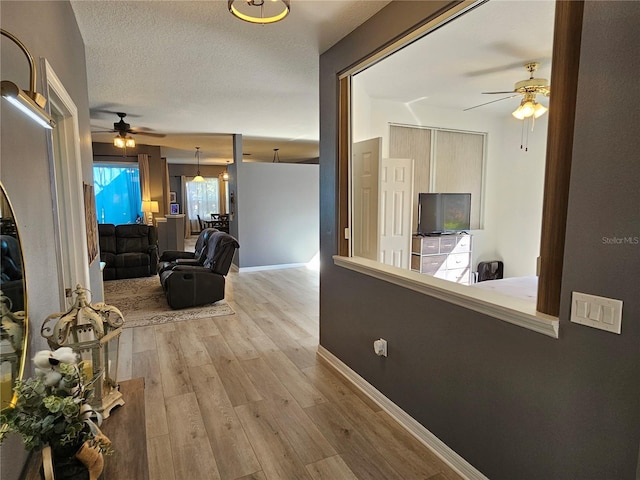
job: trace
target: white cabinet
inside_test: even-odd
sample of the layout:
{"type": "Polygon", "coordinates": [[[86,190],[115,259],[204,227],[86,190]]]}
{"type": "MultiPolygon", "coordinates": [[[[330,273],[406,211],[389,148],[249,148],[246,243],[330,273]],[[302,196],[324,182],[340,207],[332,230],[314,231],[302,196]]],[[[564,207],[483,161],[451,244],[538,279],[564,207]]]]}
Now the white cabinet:
{"type": "Polygon", "coordinates": [[[415,271],[462,284],[470,285],[471,275],[472,236],[467,234],[451,234],[453,235],[423,236],[413,235],[412,240],[412,248],[411,269],[415,271]]]}

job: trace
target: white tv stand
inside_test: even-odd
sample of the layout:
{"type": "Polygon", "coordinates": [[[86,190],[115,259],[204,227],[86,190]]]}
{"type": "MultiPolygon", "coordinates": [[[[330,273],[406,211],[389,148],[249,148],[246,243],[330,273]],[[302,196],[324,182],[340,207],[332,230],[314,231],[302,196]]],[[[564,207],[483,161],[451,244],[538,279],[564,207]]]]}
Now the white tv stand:
{"type": "Polygon", "coordinates": [[[429,236],[413,235],[412,241],[411,270],[462,284],[469,285],[472,277],[471,270],[472,235],[466,234],[444,234],[429,236]]]}

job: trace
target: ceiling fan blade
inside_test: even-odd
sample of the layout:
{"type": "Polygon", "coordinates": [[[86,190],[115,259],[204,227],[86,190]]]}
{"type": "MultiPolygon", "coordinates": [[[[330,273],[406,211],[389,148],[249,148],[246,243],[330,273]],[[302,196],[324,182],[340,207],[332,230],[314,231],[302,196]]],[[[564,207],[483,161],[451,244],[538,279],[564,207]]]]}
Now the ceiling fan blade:
{"type": "Polygon", "coordinates": [[[487,75],[497,73],[512,71],[516,69],[520,70],[523,65],[523,61],[517,61],[509,64],[486,68],[468,72],[464,74],[467,77],[475,77],[487,75]]]}
{"type": "MultiPolygon", "coordinates": [[[[471,107],[465,109],[462,111],[467,111],[473,109],[483,106],[493,103],[512,98],[519,96],[521,95],[519,94],[515,94],[510,96],[495,100],[481,104],[471,107]]],[[[511,92],[506,92],[509,93],[511,92]]]]}
{"type": "MultiPolygon", "coordinates": [[[[480,92],[483,94],[505,94],[514,93],[514,91],[512,90],[508,91],[504,91],[488,92],[480,92]]],[[[517,94],[519,94],[518,92],[517,94]]]]}
{"type": "MultiPolygon", "coordinates": [[[[90,118],[94,118],[98,119],[101,118],[112,117],[122,111],[121,109],[118,109],[118,104],[109,103],[105,104],[91,108],[90,109],[90,118]]],[[[132,118],[138,118],[142,116],[139,114],[128,114],[125,116],[132,118]]]]}
{"type": "Polygon", "coordinates": [[[144,135],[158,138],[162,138],[166,137],[166,134],[156,133],[143,131],[139,131],[129,130],[129,133],[134,134],[144,135]]]}

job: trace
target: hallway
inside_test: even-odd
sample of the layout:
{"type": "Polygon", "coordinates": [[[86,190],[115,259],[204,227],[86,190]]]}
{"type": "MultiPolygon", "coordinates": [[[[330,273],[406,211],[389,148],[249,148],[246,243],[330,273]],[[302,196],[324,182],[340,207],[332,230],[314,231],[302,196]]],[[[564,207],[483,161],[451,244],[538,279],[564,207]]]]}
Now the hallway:
{"type": "Polygon", "coordinates": [[[146,431],[150,478],[154,480],[211,479],[375,479],[379,480],[404,479],[456,480],[460,477],[370,401],[358,395],[317,359],[315,352],[318,344],[318,272],[298,268],[245,273],[231,272],[228,277],[226,300],[235,311],[235,315],[124,330],[121,340],[120,379],[145,377],[146,431]]]}

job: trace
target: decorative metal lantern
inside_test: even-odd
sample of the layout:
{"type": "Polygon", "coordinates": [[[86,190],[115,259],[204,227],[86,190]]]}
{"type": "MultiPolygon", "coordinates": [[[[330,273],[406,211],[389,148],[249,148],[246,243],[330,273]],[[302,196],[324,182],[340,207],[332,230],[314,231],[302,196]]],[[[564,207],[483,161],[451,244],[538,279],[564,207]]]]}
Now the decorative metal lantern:
{"type": "Polygon", "coordinates": [[[15,401],[15,397],[13,390],[16,380],[21,378],[24,365],[25,350],[24,345],[26,325],[26,315],[24,311],[12,311],[12,300],[0,290],[0,409],[14,405],[15,401]]]}
{"type": "Polygon", "coordinates": [[[118,368],[119,342],[124,319],[119,309],[101,302],[90,305],[87,295],[88,290],[78,284],[74,292],[76,296],[74,304],[68,311],[52,314],[44,320],[41,330],[41,335],[46,338],[51,349],[55,349],[65,346],[70,347],[81,356],[86,382],[93,388],[94,393],[90,403],[94,409],[106,418],[115,406],[124,404],[116,379],[118,368]]]}

